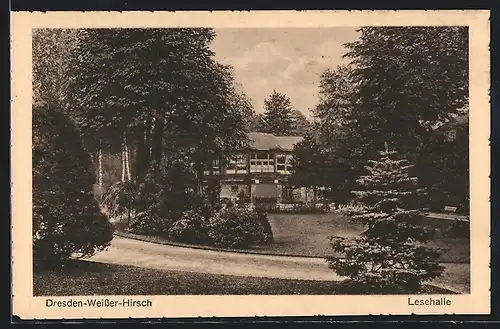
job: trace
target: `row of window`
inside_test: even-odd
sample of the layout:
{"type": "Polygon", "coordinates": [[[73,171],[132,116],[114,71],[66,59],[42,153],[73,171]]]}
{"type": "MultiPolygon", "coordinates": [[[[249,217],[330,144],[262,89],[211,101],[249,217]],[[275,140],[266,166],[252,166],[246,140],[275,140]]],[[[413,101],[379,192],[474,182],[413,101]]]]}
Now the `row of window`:
{"type": "MultiPolygon", "coordinates": [[[[286,174],[290,173],[291,165],[291,155],[277,155],[275,161],[274,154],[263,151],[263,152],[250,153],[250,173],[263,172],[274,172],[276,166],[276,171],[280,173],[286,174]]],[[[226,168],[225,172],[229,174],[248,173],[246,155],[242,154],[237,156],[234,160],[232,160],[226,168]]],[[[219,161],[215,160],[213,166],[213,173],[219,173],[219,161]]]]}

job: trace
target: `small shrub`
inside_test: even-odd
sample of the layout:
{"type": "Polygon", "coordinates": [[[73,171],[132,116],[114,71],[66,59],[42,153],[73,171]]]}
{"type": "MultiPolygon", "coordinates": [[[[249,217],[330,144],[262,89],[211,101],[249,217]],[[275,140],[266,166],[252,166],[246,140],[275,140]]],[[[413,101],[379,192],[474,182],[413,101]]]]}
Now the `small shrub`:
{"type": "Polygon", "coordinates": [[[251,202],[251,200],[250,196],[245,193],[245,191],[241,190],[238,194],[236,201],[237,204],[239,205],[246,204],[251,202]]]}
{"type": "Polygon", "coordinates": [[[352,202],[352,201],[347,204],[338,206],[337,209],[338,212],[348,215],[354,215],[359,213],[365,210],[366,206],[358,202],[352,202]]]}
{"type": "Polygon", "coordinates": [[[259,223],[263,228],[263,237],[261,242],[265,244],[270,243],[273,241],[273,234],[272,229],[267,216],[267,213],[263,212],[257,211],[257,220],[259,223]]]}
{"type": "Polygon", "coordinates": [[[299,214],[321,214],[331,212],[329,204],[321,204],[307,203],[309,204],[301,203],[296,203],[294,204],[256,204],[256,208],[260,211],[271,213],[276,213],[299,214]]]}
{"type": "Polygon", "coordinates": [[[235,206],[235,202],[229,198],[221,198],[221,204],[222,208],[230,208],[235,206]]]}
{"type": "Polygon", "coordinates": [[[128,231],[135,234],[158,235],[165,234],[168,230],[169,226],[169,220],[147,212],[141,212],[136,215],[132,220],[129,225],[128,231]]]}
{"type": "Polygon", "coordinates": [[[276,204],[272,203],[255,203],[254,207],[255,207],[256,210],[262,212],[275,213],[279,212],[279,210],[276,204]]]}
{"type": "Polygon", "coordinates": [[[198,211],[190,210],[183,213],[180,219],[174,222],[172,226],[169,228],[168,233],[170,238],[176,241],[187,243],[198,244],[207,244],[209,240],[207,232],[207,219],[201,214],[198,211]]]}
{"type": "Polygon", "coordinates": [[[254,203],[259,204],[265,205],[264,204],[272,205],[277,203],[277,198],[273,197],[255,197],[254,199],[254,203]]]}
{"type": "Polygon", "coordinates": [[[111,185],[102,196],[101,201],[104,211],[110,218],[115,218],[126,216],[130,222],[131,216],[134,209],[135,196],[137,192],[136,187],[133,181],[128,181],[126,182],[118,182],[111,185]]]}
{"type": "Polygon", "coordinates": [[[228,207],[215,214],[208,222],[208,235],[213,245],[221,247],[236,248],[246,248],[254,244],[269,242],[270,236],[270,227],[263,223],[268,220],[266,214],[248,210],[243,207],[228,207]]]}

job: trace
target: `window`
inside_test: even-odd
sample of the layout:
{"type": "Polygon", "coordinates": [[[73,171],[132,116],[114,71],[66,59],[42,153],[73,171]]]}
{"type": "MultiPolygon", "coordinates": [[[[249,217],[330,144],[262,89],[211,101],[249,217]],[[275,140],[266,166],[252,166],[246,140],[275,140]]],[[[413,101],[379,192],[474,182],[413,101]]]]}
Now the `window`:
{"type": "Polygon", "coordinates": [[[219,164],[219,160],[214,160],[213,163],[213,173],[215,174],[219,174],[220,172],[219,164]]]}
{"type": "Polygon", "coordinates": [[[227,167],[226,173],[231,174],[244,173],[248,172],[247,171],[246,163],[247,164],[246,158],[246,154],[238,154],[232,159],[230,161],[227,167]]]}
{"type": "Polygon", "coordinates": [[[283,155],[283,154],[277,156],[277,171],[280,173],[285,174],[289,174],[291,169],[291,163],[292,155],[283,155]]]}
{"type": "Polygon", "coordinates": [[[259,152],[251,154],[250,159],[250,171],[253,172],[274,172],[274,165],[275,163],[274,158],[274,154],[267,151],[259,151],[259,152]]]}
{"type": "Polygon", "coordinates": [[[270,153],[266,151],[258,151],[257,156],[258,159],[269,159],[271,155],[272,154],[268,154],[270,153]]]}
{"type": "Polygon", "coordinates": [[[207,175],[212,175],[210,174],[216,175],[220,174],[219,161],[217,160],[213,160],[215,161],[208,161],[204,163],[204,174],[207,175]]]}
{"type": "Polygon", "coordinates": [[[238,185],[233,185],[230,187],[231,191],[232,192],[238,192],[239,188],[238,185]]]}

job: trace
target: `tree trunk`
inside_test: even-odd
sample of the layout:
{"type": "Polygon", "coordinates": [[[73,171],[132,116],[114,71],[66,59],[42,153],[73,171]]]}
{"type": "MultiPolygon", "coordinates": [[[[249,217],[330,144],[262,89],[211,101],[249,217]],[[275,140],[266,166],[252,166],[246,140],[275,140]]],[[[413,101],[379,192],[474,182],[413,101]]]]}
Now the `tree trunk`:
{"type": "Polygon", "coordinates": [[[137,128],[137,145],[135,161],[135,177],[139,178],[140,176],[142,178],[149,166],[150,151],[149,144],[149,138],[150,122],[146,121],[139,124],[137,128]]]}
{"type": "Polygon", "coordinates": [[[131,179],[131,173],[129,163],[129,151],[126,136],[126,134],[124,134],[124,148],[125,163],[126,177],[129,182],[131,179]]]}
{"type": "Polygon", "coordinates": [[[128,212],[127,223],[127,227],[130,228],[131,212],[131,205],[129,205],[128,208],[128,212]]]}
{"type": "Polygon", "coordinates": [[[102,152],[101,147],[99,147],[98,154],[98,187],[101,188],[102,188],[103,184],[103,178],[102,161],[102,152]]]}
{"type": "Polygon", "coordinates": [[[125,153],[124,144],[122,140],[121,145],[121,181],[122,183],[125,182],[125,165],[126,167],[125,158],[125,153]]]}
{"type": "Polygon", "coordinates": [[[161,163],[163,151],[163,138],[164,126],[165,122],[164,121],[164,117],[162,114],[158,114],[158,115],[155,119],[154,129],[153,131],[151,143],[152,148],[151,149],[151,161],[159,165],[161,163]]]}
{"type": "Polygon", "coordinates": [[[201,194],[203,190],[204,172],[204,165],[202,160],[200,156],[200,154],[198,154],[195,163],[195,167],[197,179],[197,190],[198,194],[201,194]]]}

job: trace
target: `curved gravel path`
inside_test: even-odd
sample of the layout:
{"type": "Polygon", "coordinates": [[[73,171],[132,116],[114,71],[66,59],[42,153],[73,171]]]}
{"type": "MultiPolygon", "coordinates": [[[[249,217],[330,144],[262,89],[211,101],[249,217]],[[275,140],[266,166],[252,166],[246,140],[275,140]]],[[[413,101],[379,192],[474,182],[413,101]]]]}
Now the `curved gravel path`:
{"type": "MultiPolygon", "coordinates": [[[[322,258],[250,254],[199,249],[153,243],[123,237],[115,236],[107,250],[98,253],[89,259],[91,261],[163,270],[169,270],[226,275],[287,279],[333,281],[340,281],[344,279],[328,268],[326,261],[322,258]]],[[[433,281],[432,285],[462,293],[468,293],[470,288],[470,267],[466,264],[446,264],[443,277],[433,281]]]]}
{"type": "Polygon", "coordinates": [[[136,266],[146,268],[172,270],[218,274],[257,277],[264,277],[290,279],[337,281],[344,279],[329,269],[325,260],[321,258],[315,258],[280,256],[247,254],[187,248],[167,245],[163,245],[115,236],[109,248],[91,257],[90,261],[136,266]]]}

